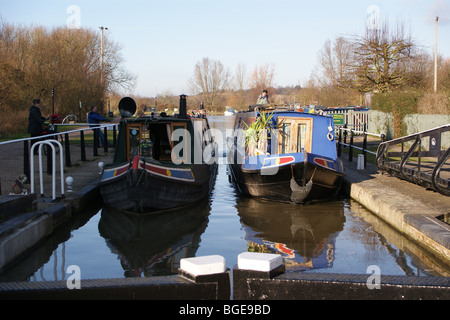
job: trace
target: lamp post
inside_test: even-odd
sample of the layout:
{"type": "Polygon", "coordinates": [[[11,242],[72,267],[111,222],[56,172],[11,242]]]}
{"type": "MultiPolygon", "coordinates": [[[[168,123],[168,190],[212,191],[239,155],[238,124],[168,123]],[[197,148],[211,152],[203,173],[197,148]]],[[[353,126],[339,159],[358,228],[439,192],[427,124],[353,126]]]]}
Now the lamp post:
{"type": "Polygon", "coordinates": [[[103,65],[104,47],[104,30],[108,30],[108,28],[101,26],[103,27],[99,27],[100,31],[101,29],[101,54],[100,61],[101,65],[100,68],[101,74],[101,78],[100,80],[102,85],[103,83],[103,65]]]}
{"type": "Polygon", "coordinates": [[[434,74],[434,92],[437,93],[437,62],[438,58],[437,49],[437,28],[439,17],[436,17],[435,22],[435,57],[434,74]]]}
{"type": "Polygon", "coordinates": [[[104,80],[103,73],[103,69],[104,51],[104,30],[108,30],[108,28],[101,26],[103,27],[99,27],[101,31],[101,51],[100,64],[101,62],[100,69],[100,84],[102,92],[101,107],[102,111],[103,109],[103,92],[104,94],[103,87],[104,80]]]}

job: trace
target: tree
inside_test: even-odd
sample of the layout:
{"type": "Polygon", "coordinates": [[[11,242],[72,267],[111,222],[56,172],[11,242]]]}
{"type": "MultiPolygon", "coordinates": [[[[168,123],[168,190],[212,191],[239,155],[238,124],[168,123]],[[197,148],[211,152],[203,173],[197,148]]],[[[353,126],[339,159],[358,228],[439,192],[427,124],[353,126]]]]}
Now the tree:
{"type": "Polygon", "coordinates": [[[274,67],[270,64],[265,64],[267,65],[260,66],[256,66],[251,76],[250,80],[252,88],[258,90],[256,91],[260,92],[265,89],[268,89],[273,88],[274,71],[274,67]]]}
{"type": "Polygon", "coordinates": [[[196,93],[201,93],[204,99],[204,104],[209,107],[214,108],[216,107],[217,99],[220,92],[228,88],[230,81],[230,73],[223,65],[220,61],[204,58],[196,64],[194,68],[194,73],[192,77],[189,81],[189,85],[192,91],[196,93]]]}
{"type": "Polygon", "coordinates": [[[319,62],[321,70],[321,77],[317,80],[324,86],[330,86],[336,88],[350,88],[353,78],[352,66],[354,59],[352,45],[352,43],[343,37],[337,38],[332,46],[330,40],[327,40],[323,48],[319,53],[319,62]]]}
{"type": "Polygon", "coordinates": [[[415,46],[410,36],[405,34],[405,29],[403,24],[399,24],[396,29],[392,29],[388,23],[384,23],[380,28],[366,28],[365,36],[354,36],[352,46],[355,54],[354,69],[357,78],[353,86],[356,89],[361,92],[368,92],[372,91],[385,92],[393,90],[406,84],[406,71],[405,64],[412,56],[415,46]]]}
{"type": "Polygon", "coordinates": [[[246,67],[244,63],[239,63],[236,68],[233,84],[234,88],[237,92],[239,97],[238,102],[240,106],[244,105],[245,97],[245,91],[247,86],[247,82],[246,67]]]}
{"type": "Polygon", "coordinates": [[[100,78],[100,39],[97,30],[58,28],[49,29],[41,27],[18,27],[0,21],[0,111],[2,119],[7,119],[13,112],[16,117],[15,124],[17,128],[7,127],[5,120],[0,125],[0,135],[8,131],[9,134],[19,132],[25,128],[28,111],[32,99],[41,97],[43,114],[48,115],[52,112],[52,89],[55,89],[55,112],[62,114],[78,114],[79,101],[82,101],[86,112],[91,105],[101,105],[105,93],[124,86],[127,88],[133,84],[135,77],[124,70],[119,46],[111,41],[105,41],[104,83],[100,78]]]}

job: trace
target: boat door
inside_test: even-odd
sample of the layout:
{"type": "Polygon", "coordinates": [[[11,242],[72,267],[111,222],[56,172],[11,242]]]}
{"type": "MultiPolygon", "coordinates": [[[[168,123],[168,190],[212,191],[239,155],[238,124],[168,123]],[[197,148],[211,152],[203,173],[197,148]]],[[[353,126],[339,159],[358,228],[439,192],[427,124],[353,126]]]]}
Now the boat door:
{"type": "Polygon", "coordinates": [[[127,124],[127,161],[129,161],[135,156],[139,154],[139,150],[141,138],[141,124],[139,123],[135,123],[131,124],[127,124]]]}
{"type": "Polygon", "coordinates": [[[287,117],[277,117],[277,126],[279,130],[277,137],[273,137],[278,142],[273,144],[273,147],[278,148],[278,150],[271,150],[278,154],[299,153],[305,151],[311,154],[312,144],[312,140],[313,118],[287,117]]]}

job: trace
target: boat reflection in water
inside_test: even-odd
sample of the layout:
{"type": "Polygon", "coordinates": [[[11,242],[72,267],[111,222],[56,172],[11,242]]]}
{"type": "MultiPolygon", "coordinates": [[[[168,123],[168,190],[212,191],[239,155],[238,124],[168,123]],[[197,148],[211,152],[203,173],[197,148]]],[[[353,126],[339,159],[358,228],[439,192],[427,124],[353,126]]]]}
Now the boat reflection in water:
{"type": "Polygon", "coordinates": [[[180,260],[189,257],[194,257],[201,241],[201,236],[204,232],[209,222],[210,202],[205,200],[197,205],[160,214],[144,215],[138,215],[121,211],[108,207],[103,209],[99,223],[99,233],[106,241],[107,245],[113,253],[116,253],[121,262],[125,277],[157,276],[174,274],[178,271],[180,260]]]}
{"type": "Polygon", "coordinates": [[[237,201],[237,208],[246,234],[245,238],[248,242],[248,251],[256,252],[275,253],[282,255],[287,270],[294,271],[301,271],[322,268],[331,268],[334,260],[335,240],[339,232],[343,230],[345,220],[343,203],[337,201],[301,206],[297,206],[266,201],[250,198],[243,198],[237,201]]]}

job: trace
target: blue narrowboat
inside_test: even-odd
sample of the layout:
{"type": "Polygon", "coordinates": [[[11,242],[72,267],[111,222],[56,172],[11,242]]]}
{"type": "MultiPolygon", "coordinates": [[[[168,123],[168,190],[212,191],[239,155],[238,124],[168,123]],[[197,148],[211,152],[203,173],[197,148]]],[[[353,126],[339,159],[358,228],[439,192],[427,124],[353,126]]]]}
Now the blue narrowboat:
{"type": "Polygon", "coordinates": [[[300,204],[316,200],[323,200],[335,198],[340,188],[344,175],[343,163],[337,157],[333,117],[319,114],[299,112],[287,107],[267,107],[261,106],[251,106],[248,111],[236,113],[232,138],[228,137],[228,162],[230,175],[238,191],[242,194],[264,199],[300,204]]]}

